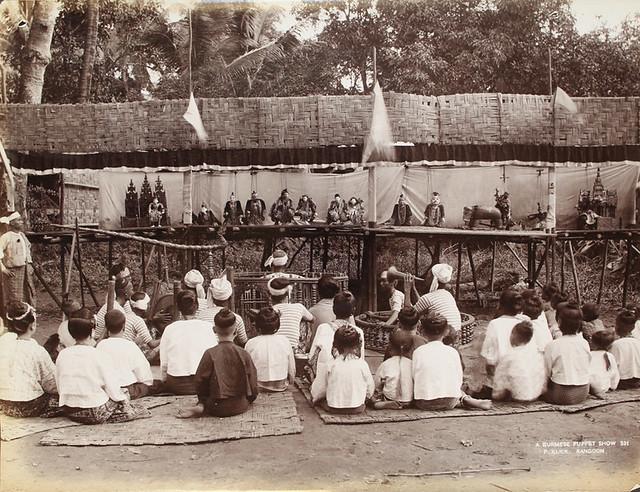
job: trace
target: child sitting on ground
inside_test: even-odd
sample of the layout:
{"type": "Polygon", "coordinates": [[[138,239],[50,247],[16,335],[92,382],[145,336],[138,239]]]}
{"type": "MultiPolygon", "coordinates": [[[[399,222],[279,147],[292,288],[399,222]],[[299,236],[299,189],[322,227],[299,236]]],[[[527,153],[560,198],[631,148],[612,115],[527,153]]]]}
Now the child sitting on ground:
{"type": "Polygon", "coordinates": [[[113,366],[120,386],[128,395],[131,400],[148,395],[153,381],[150,365],[140,348],[132,341],[125,338],[124,331],[126,320],[125,314],[117,309],[106,312],[105,323],[109,336],[98,343],[96,349],[110,357],[113,366]]]}
{"type": "Polygon", "coordinates": [[[271,391],[285,391],[289,383],[293,383],[296,371],[295,358],[290,344],[286,337],[277,334],[280,326],[280,318],[278,313],[270,307],[265,307],[260,310],[254,322],[260,335],[251,339],[245,344],[245,350],[249,353],[257,371],[257,385],[260,390],[271,391]]]}
{"type": "Polygon", "coordinates": [[[198,400],[198,405],[180,410],[178,417],[182,418],[199,417],[204,414],[220,417],[227,417],[244,413],[249,409],[249,405],[256,399],[258,393],[256,368],[249,354],[242,348],[234,344],[236,316],[229,308],[224,308],[215,315],[213,329],[218,338],[219,342],[216,346],[205,350],[195,375],[198,400]]]}
{"type": "Polygon", "coordinates": [[[556,294],[560,292],[558,285],[552,282],[545,285],[542,289],[541,294],[541,298],[543,302],[543,308],[545,315],[547,319],[548,326],[550,327],[556,322],[555,315],[555,309],[551,305],[551,300],[554,294],[556,294]]]}
{"type": "Polygon", "coordinates": [[[588,341],[593,351],[593,347],[591,340],[594,333],[605,330],[606,329],[603,323],[599,318],[599,306],[594,303],[586,303],[582,305],[583,321],[581,330],[583,337],[588,341]]]}
{"type": "Polygon", "coordinates": [[[397,329],[391,334],[388,351],[394,354],[382,362],[377,371],[374,378],[375,386],[375,393],[373,399],[373,408],[378,409],[399,409],[408,407],[411,403],[413,396],[412,361],[405,354],[413,350],[413,340],[410,332],[401,329],[397,329]]]}
{"type": "Polygon", "coordinates": [[[276,277],[268,280],[268,289],[271,296],[272,304],[273,308],[280,314],[280,334],[286,337],[289,341],[294,351],[300,350],[300,348],[306,346],[307,340],[301,340],[301,326],[302,321],[311,322],[315,319],[302,303],[290,303],[290,281],[284,277],[276,277]]]}
{"type": "Polygon", "coordinates": [[[589,394],[589,370],[591,354],[588,342],[579,333],[583,320],[581,311],[578,305],[573,302],[558,306],[557,314],[559,327],[563,335],[549,343],[545,349],[544,355],[546,372],[548,379],[545,400],[550,403],[565,405],[577,404],[585,400],[589,394]]]}
{"type": "Polygon", "coordinates": [[[460,406],[464,406],[486,410],[491,408],[492,404],[490,400],[479,400],[466,395],[461,389],[463,381],[463,370],[460,355],[455,348],[445,345],[442,341],[448,330],[447,320],[442,316],[436,313],[431,313],[421,320],[422,332],[427,337],[427,344],[420,346],[414,351],[412,361],[412,370],[414,385],[414,405],[421,410],[448,410],[460,406]]]}
{"type": "Polygon", "coordinates": [[[122,422],[151,416],[150,412],[143,407],[130,403],[120,387],[116,371],[108,357],[94,347],[91,335],[93,324],[88,320],[71,318],[68,323],[69,331],[76,343],[60,352],[56,362],[59,397],[59,404],[63,409],[64,414],[70,419],[85,424],[97,424],[109,422],[122,422]]]}
{"type": "Polygon", "coordinates": [[[523,298],[523,314],[531,320],[533,331],[533,341],[542,354],[547,344],[552,341],[552,337],[543,308],[543,304],[542,299],[538,296],[534,290],[526,290],[522,292],[523,298]]]}
{"type": "MultiPolygon", "coordinates": [[[[427,343],[425,339],[416,332],[418,331],[419,315],[416,309],[411,306],[404,306],[398,315],[399,326],[396,328],[395,332],[399,331],[408,334],[410,337],[410,343],[404,350],[402,354],[405,357],[411,359],[414,350],[418,347],[427,343]]],[[[397,351],[397,346],[393,344],[389,343],[384,356],[384,360],[401,354],[397,351]]]]}
{"type": "Polygon", "coordinates": [[[552,295],[550,302],[551,307],[553,315],[552,322],[550,322],[549,327],[553,339],[561,338],[562,334],[558,323],[559,317],[559,307],[567,303],[569,298],[567,293],[563,291],[559,291],[552,295]]]}
{"type": "Polygon", "coordinates": [[[625,310],[618,314],[616,321],[616,333],[619,338],[612,343],[610,350],[617,362],[620,376],[620,381],[618,385],[618,389],[623,389],[640,388],[640,340],[631,336],[635,322],[635,316],[631,311],[625,310]]]}
{"type": "MultiPolygon", "coordinates": [[[[534,335],[534,328],[531,321],[522,321],[513,327],[510,337],[510,342],[513,348],[499,362],[495,371],[492,395],[493,400],[511,400],[523,402],[533,401],[539,398],[546,388],[546,376],[543,356],[536,345],[529,343],[534,335]]],[[[545,323],[544,329],[548,330],[545,323]]]]}
{"type": "Polygon", "coordinates": [[[590,367],[590,393],[599,398],[604,398],[604,394],[610,390],[615,390],[618,386],[620,378],[617,362],[613,355],[607,351],[615,339],[614,334],[606,330],[602,330],[594,333],[591,340],[592,347],[590,367]]]}
{"type": "Polygon", "coordinates": [[[74,300],[68,300],[62,303],[63,319],[58,328],[57,332],[59,339],[59,351],[67,347],[75,344],[75,340],[70,336],[68,329],[68,321],[70,318],[72,313],[82,308],[79,302],[74,300]]]}
{"type": "Polygon", "coordinates": [[[474,396],[481,398],[490,398],[493,386],[493,377],[495,369],[501,358],[512,349],[510,341],[512,328],[522,320],[521,314],[523,305],[523,300],[520,292],[510,288],[504,290],[500,297],[498,310],[501,315],[489,322],[480,355],[485,359],[486,365],[486,376],[483,389],[474,396]]]}
{"type": "Polygon", "coordinates": [[[335,355],[327,364],[326,370],[320,371],[310,387],[314,405],[321,404],[325,410],[331,413],[346,414],[355,414],[362,413],[365,409],[365,401],[372,397],[374,390],[374,383],[369,366],[364,359],[359,356],[362,341],[360,332],[353,326],[346,324],[338,328],[334,334],[332,350],[335,355]]]}

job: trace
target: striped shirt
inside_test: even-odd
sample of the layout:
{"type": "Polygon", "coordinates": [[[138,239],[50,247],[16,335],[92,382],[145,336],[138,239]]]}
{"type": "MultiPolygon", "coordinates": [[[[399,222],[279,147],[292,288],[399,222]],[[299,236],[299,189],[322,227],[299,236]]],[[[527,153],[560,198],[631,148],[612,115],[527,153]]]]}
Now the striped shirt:
{"type": "Polygon", "coordinates": [[[405,294],[397,289],[393,289],[393,293],[389,299],[389,304],[391,312],[399,312],[403,308],[405,300],[405,294]]]}
{"type": "MultiPolygon", "coordinates": [[[[198,309],[195,316],[197,320],[205,321],[214,325],[214,317],[225,307],[219,306],[212,306],[205,309],[198,309]]],[[[236,320],[234,324],[235,331],[239,342],[244,345],[248,339],[244,322],[242,318],[238,314],[234,313],[236,320]]]]}
{"type": "Polygon", "coordinates": [[[300,339],[300,325],[303,320],[308,321],[313,321],[313,316],[301,303],[281,303],[273,306],[274,310],[280,313],[280,327],[277,333],[286,337],[291,345],[295,349],[298,347],[300,339]]]}
{"type": "Polygon", "coordinates": [[[446,322],[457,331],[461,330],[462,325],[460,312],[457,306],[455,299],[451,293],[443,288],[436,291],[423,295],[413,307],[421,314],[428,312],[434,312],[443,316],[448,321],[446,322]]]}
{"type": "MultiPolygon", "coordinates": [[[[144,346],[151,342],[153,339],[145,322],[142,318],[131,311],[128,315],[125,308],[115,301],[113,309],[122,311],[125,315],[126,321],[124,331],[125,338],[144,346]]],[[[105,317],[107,310],[106,304],[101,307],[96,316],[96,328],[94,334],[94,340],[100,340],[107,337],[108,333],[105,323],[105,317]]]]}

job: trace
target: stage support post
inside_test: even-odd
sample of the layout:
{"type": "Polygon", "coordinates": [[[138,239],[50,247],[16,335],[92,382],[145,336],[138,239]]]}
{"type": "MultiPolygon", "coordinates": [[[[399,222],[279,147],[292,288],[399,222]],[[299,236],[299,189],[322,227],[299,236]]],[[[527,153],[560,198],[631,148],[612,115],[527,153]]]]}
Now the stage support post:
{"type": "Polygon", "coordinates": [[[79,231],[79,227],[77,217],[75,220],[75,228],[77,240],[77,266],[79,273],[79,281],[81,298],[81,302],[83,307],[85,306],[84,287],[82,266],[81,255],[81,243],[79,231]]]}
{"type": "Polygon", "coordinates": [[[570,257],[574,283],[576,291],[576,298],[578,305],[582,306],[582,298],[580,290],[579,280],[578,278],[574,252],[573,245],[571,240],[568,240],[570,257]]]}
{"type": "Polygon", "coordinates": [[[566,249],[566,239],[562,241],[561,252],[561,256],[560,261],[561,259],[560,270],[561,277],[560,286],[560,290],[563,291],[565,290],[565,271],[566,249]]]}
{"type": "Polygon", "coordinates": [[[414,267],[414,275],[419,275],[418,269],[419,251],[419,241],[417,238],[415,241],[414,267]]]}
{"type": "Polygon", "coordinates": [[[490,282],[490,291],[492,292],[494,291],[495,277],[495,267],[496,257],[497,247],[497,243],[496,241],[492,241],[492,257],[491,261],[490,282]]]}
{"type": "Polygon", "coordinates": [[[145,258],[145,247],[144,243],[140,242],[141,250],[141,262],[142,270],[141,274],[142,280],[142,289],[143,291],[146,287],[146,279],[145,258]]]}
{"type": "Polygon", "coordinates": [[[472,248],[471,244],[467,244],[467,250],[468,256],[474,287],[475,292],[478,304],[478,306],[482,306],[482,302],[479,291],[478,286],[476,274],[475,266],[472,253],[472,248]]]}
{"type": "Polygon", "coordinates": [[[622,302],[622,307],[626,306],[628,293],[629,278],[630,276],[633,258],[633,242],[631,238],[626,241],[627,250],[627,254],[625,270],[624,279],[623,291],[622,302]]]}
{"type": "Polygon", "coordinates": [[[609,241],[605,238],[604,244],[604,248],[602,260],[602,265],[600,278],[598,294],[597,299],[597,304],[600,305],[601,303],[602,295],[604,284],[606,270],[608,257],[608,249],[609,241]]]}
{"type": "Polygon", "coordinates": [[[64,235],[60,239],[60,269],[61,275],[62,294],[63,301],[65,298],[65,293],[66,279],[65,258],[66,246],[64,240],[64,235]]]}
{"type": "Polygon", "coordinates": [[[462,243],[458,243],[457,267],[456,290],[456,301],[458,301],[459,300],[460,290],[461,268],[462,258],[462,243]]]}
{"type": "Polygon", "coordinates": [[[556,226],[556,172],[555,163],[552,166],[548,168],[548,197],[547,214],[545,226],[548,232],[555,232],[556,226]]]}
{"type": "Polygon", "coordinates": [[[183,200],[183,211],[182,220],[183,224],[188,225],[192,224],[192,214],[193,210],[192,199],[192,190],[193,186],[192,181],[192,174],[191,170],[190,170],[183,173],[183,194],[182,192],[183,200]]]}
{"type": "Polygon", "coordinates": [[[377,275],[376,252],[376,233],[372,231],[369,231],[364,240],[364,267],[363,269],[365,273],[367,282],[368,311],[377,311],[377,275]]]}
{"type": "Polygon", "coordinates": [[[370,163],[370,167],[368,169],[368,226],[371,228],[375,228],[377,221],[377,182],[376,169],[374,165],[370,163]]]}

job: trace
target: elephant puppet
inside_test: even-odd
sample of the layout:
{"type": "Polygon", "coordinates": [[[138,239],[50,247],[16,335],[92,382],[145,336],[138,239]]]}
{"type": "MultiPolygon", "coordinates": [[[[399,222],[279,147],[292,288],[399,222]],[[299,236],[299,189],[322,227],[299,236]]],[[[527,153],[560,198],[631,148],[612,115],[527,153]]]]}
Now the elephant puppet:
{"type": "Polygon", "coordinates": [[[501,212],[498,208],[491,206],[483,206],[475,205],[471,207],[467,206],[463,207],[463,220],[466,227],[473,229],[479,224],[487,226],[491,228],[499,229],[503,228],[502,216],[501,212]],[[489,223],[483,222],[479,222],[483,220],[489,221],[489,223]]]}

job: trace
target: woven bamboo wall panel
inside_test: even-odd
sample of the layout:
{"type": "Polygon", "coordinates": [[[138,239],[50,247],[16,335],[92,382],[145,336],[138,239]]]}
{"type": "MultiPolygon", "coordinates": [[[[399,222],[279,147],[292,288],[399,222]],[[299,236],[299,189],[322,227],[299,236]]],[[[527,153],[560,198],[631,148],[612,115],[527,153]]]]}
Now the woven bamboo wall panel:
{"type": "Polygon", "coordinates": [[[573,98],[578,108],[578,113],[571,113],[562,108],[557,109],[555,115],[555,128],[556,145],[583,145],[585,141],[592,145],[638,144],[638,120],[639,98],[573,98]]]}
{"type": "MultiPolygon", "coordinates": [[[[210,139],[204,144],[199,142],[193,129],[182,117],[188,105],[188,100],[169,100],[87,105],[0,105],[0,134],[6,148],[13,150],[43,152],[121,152],[143,150],[208,148],[290,148],[361,144],[368,133],[372,114],[372,96],[314,96],[290,98],[252,98],[198,99],[197,103],[210,139]]],[[[556,121],[553,125],[550,96],[498,94],[467,94],[437,97],[395,93],[384,94],[395,140],[419,143],[474,144],[517,143],[544,144],[554,142],[558,145],[602,145],[639,144],[640,98],[574,98],[580,111],[573,115],[560,107],[555,113],[556,121]]]]}
{"type": "Polygon", "coordinates": [[[552,142],[551,105],[551,96],[545,96],[510,94],[499,94],[500,106],[500,127],[501,141],[505,143],[526,144],[548,144],[552,142]]]}

